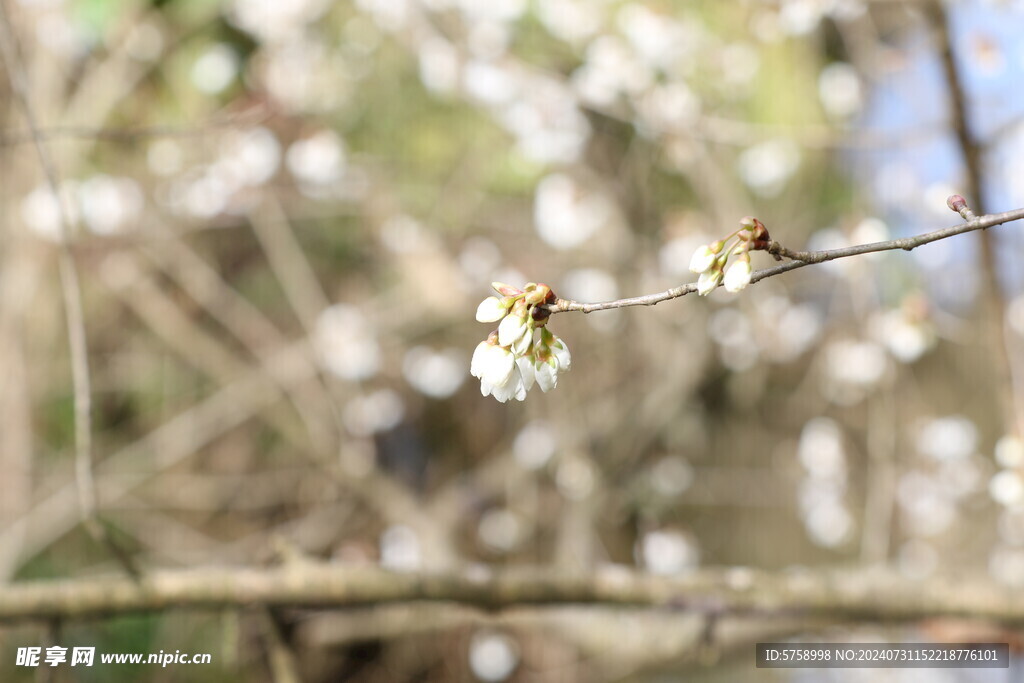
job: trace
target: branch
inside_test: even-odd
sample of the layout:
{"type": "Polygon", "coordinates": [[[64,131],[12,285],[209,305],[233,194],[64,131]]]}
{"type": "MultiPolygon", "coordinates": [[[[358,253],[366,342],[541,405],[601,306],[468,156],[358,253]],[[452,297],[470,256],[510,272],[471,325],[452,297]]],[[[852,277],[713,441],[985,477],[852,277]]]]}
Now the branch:
{"type": "Polygon", "coordinates": [[[607,567],[588,574],[558,572],[542,567],[495,570],[480,566],[447,573],[394,573],[377,568],[303,562],[272,568],[213,568],[148,572],[139,581],[118,577],[31,581],[8,584],[0,594],[0,622],[33,619],[79,619],[176,608],[209,609],[248,607],[334,608],[429,601],[460,604],[491,611],[528,605],[549,606],[582,605],[665,609],[721,615],[823,617],[843,621],[907,622],[939,617],[981,618],[1007,624],[1024,624],[1024,594],[985,578],[948,575],[915,582],[890,569],[831,569],[773,572],[742,568],[706,569],[681,577],[655,577],[620,566],[607,567]]]}
{"type": "Polygon", "coordinates": [[[31,101],[27,76],[18,51],[18,47],[4,0],[0,0],[0,50],[7,73],[8,80],[25,117],[43,174],[54,199],[59,204],[60,230],[58,265],[62,296],[64,305],[71,362],[74,405],[75,470],[81,520],[86,531],[100,544],[108,550],[130,575],[138,578],[139,570],[130,556],[117,545],[101,521],[97,512],[96,494],[92,471],[92,419],[91,384],[81,287],[77,267],[69,245],[72,229],[72,222],[68,213],[57,168],[44,143],[31,101]]]}
{"type": "MultiPolygon", "coordinates": [[[[751,279],[752,283],[809,265],[869,253],[896,250],[910,251],[923,245],[965,233],[988,228],[1006,223],[1024,219],[1024,208],[1005,212],[977,217],[964,207],[962,214],[966,220],[962,224],[910,237],[828,250],[812,251],[792,251],[773,241],[769,243],[767,250],[778,258],[785,257],[792,261],[752,273],[751,279]]],[[[658,293],[598,303],[583,303],[570,300],[560,299],[546,308],[553,314],[570,311],[589,312],[636,306],[649,306],[697,292],[697,283],[688,283],[658,293]]]]}
{"type": "Polygon", "coordinates": [[[129,143],[147,139],[200,137],[208,134],[215,129],[225,129],[262,124],[269,118],[269,114],[263,106],[257,106],[231,114],[216,117],[197,125],[156,125],[118,128],[66,125],[41,127],[36,130],[16,130],[8,129],[0,130],[0,147],[35,143],[37,138],[44,141],[59,141],[66,140],[87,142],[106,141],[118,143],[129,143]]]}
{"type": "MultiPolygon", "coordinates": [[[[1019,404],[1019,398],[1015,389],[1020,371],[1015,367],[1010,350],[1007,346],[1004,315],[1007,303],[999,281],[996,255],[997,247],[992,234],[982,233],[979,237],[982,288],[980,294],[982,319],[991,349],[991,362],[995,373],[994,392],[999,400],[1005,432],[1024,433],[1024,405],[1019,404]]],[[[984,194],[984,163],[982,146],[973,131],[963,75],[953,50],[954,34],[964,32],[951,18],[940,0],[933,0],[926,5],[926,13],[934,31],[948,93],[948,103],[953,131],[964,162],[965,181],[972,200],[979,211],[985,212],[987,204],[984,194]]]]}

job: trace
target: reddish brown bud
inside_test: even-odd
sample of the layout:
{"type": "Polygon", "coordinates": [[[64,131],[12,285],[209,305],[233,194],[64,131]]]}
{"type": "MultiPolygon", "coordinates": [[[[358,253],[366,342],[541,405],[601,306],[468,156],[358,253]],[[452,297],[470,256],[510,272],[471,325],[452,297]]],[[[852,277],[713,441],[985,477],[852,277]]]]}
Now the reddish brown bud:
{"type": "Polygon", "coordinates": [[[755,241],[770,241],[771,238],[766,228],[762,222],[754,218],[754,226],[753,237],[755,241]]]}
{"type": "Polygon", "coordinates": [[[954,194],[947,198],[947,206],[954,212],[960,213],[967,208],[967,204],[965,198],[959,195],[954,194]]]}

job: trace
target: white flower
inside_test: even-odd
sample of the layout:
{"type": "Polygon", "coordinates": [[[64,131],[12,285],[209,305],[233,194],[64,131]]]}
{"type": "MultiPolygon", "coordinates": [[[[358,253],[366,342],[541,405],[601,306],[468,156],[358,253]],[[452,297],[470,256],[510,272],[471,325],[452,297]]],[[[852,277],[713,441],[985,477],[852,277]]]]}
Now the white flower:
{"type": "Polygon", "coordinates": [[[716,288],[721,281],[723,277],[722,271],[718,269],[703,271],[698,280],[698,294],[702,296],[706,296],[716,288]]]}
{"type": "Polygon", "coordinates": [[[751,263],[746,259],[737,261],[730,266],[724,276],[724,286],[727,291],[734,293],[738,292],[743,289],[750,283],[752,271],[751,263]]]}
{"type": "Polygon", "coordinates": [[[534,373],[525,358],[516,358],[508,348],[483,341],[475,349],[471,363],[471,374],[481,380],[481,392],[483,396],[493,395],[499,402],[505,402],[512,398],[524,400],[527,392],[534,382],[534,373]]]}
{"type": "Polygon", "coordinates": [[[498,341],[501,346],[511,346],[523,336],[527,330],[527,317],[523,315],[509,314],[502,319],[498,329],[498,341]]]}
{"type": "Polygon", "coordinates": [[[486,341],[482,341],[477,346],[474,351],[471,361],[471,366],[470,370],[472,376],[479,378],[483,377],[483,370],[485,363],[485,359],[487,355],[487,350],[493,346],[486,341]]]}
{"type": "Polygon", "coordinates": [[[571,369],[571,355],[564,341],[553,334],[554,340],[550,345],[550,349],[557,363],[560,372],[564,372],[571,369]]]}
{"type": "Polygon", "coordinates": [[[527,393],[527,389],[523,375],[518,364],[512,362],[512,370],[507,380],[501,384],[489,382],[486,378],[481,378],[481,392],[483,396],[492,395],[500,402],[504,403],[511,398],[521,401],[525,399],[527,393]]]}
{"type": "Polygon", "coordinates": [[[479,305],[476,312],[476,321],[485,323],[498,321],[505,317],[508,312],[506,308],[501,305],[501,301],[497,297],[491,296],[484,299],[479,305]]]}
{"type": "Polygon", "coordinates": [[[485,341],[477,346],[471,364],[471,374],[489,384],[497,386],[503,386],[508,383],[516,367],[514,356],[508,349],[491,344],[485,341]]]}
{"type": "Polygon", "coordinates": [[[534,366],[536,381],[541,390],[546,393],[557,386],[558,365],[556,360],[552,357],[547,361],[537,361],[534,366]]]}
{"type": "Polygon", "coordinates": [[[696,250],[691,259],[689,270],[695,273],[703,273],[709,269],[714,263],[717,257],[716,253],[712,251],[709,245],[703,245],[696,250]]]}
{"type": "Polygon", "coordinates": [[[535,325],[534,313],[551,295],[548,285],[529,283],[524,291],[496,281],[493,286],[500,296],[491,296],[480,303],[477,310],[477,320],[485,323],[500,320],[498,328],[476,347],[472,356],[470,373],[480,379],[482,396],[492,396],[500,402],[516,399],[522,401],[535,383],[545,392],[556,387],[558,374],[571,368],[571,356],[566,344],[542,325],[535,325]]]}

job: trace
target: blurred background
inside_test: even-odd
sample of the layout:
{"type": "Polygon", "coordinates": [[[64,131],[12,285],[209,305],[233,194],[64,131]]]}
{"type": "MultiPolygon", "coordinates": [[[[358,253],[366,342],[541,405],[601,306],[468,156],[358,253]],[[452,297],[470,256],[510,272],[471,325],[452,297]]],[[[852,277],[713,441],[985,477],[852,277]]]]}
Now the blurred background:
{"type": "MultiPolygon", "coordinates": [[[[4,0],[38,122],[59,174],[59,192],[47,181],[8,79],[0,83],[0,576],[10,581],[113,573],[118,564],[81,529],[74,478],[73,385],[57,264],[63,202],[81,282],[92,379],[94,467],[100,517],[142,568],[269,565],[294,556],[404,571],[439,570],[476,563],[583,571],[613,563],[664,576],[722,564],[765,568],[891,565],[915,580],[954,568],[1024,588],[1024,277],[1024,230],[1012,224],[924,246],[810,267],[730,293],[588,315],[560,313],[548,324],[570,347],[575,365],[554,391],[503,405],[483,396],[468,371],[471,352],[491,329],[472,318],[491,281],[549,283],[558,296],[591,302],[650,293],[696,279],[686,268],[696,247],[734,231],[741,216],[755,215],[790,249],[829,248],[921,233],[961,222],[944,201],[958,191],[979,214],[1024,206],[1024,2],[965,0],[938,5],[910,0],[353,0],[4,0]]],[[[279,615],[306,681],[507,681],[824,680],[752,668],[757,623],[705,643],[701,618],[679,613],[597,608],[525,609],[487,616],[453,606],[413,605],[279,615]]],[[[213,665],[162,669],[126,666],[58,671],[56,680],[272,680],[265,629],[246,612],[171,613],[66,624],[59,642],[127,652],[212,651],[213,665]]],[[[21,680],[38,672],[13,667],[15,647],[44,644],[42,628],[17,624],[0,629],[0,679],[21,680]]],[[[923,640],[928,630],[868,626],[833,629],[831,640],[923,640]]],[[[907,670],[869,680],[1001,680],[980,672],[907,670]]],[[[856,670],[828,672],[828,681],[868,680],[856,670]]],[[[755,253],[755,269],[775,263],[755,253]]]]}

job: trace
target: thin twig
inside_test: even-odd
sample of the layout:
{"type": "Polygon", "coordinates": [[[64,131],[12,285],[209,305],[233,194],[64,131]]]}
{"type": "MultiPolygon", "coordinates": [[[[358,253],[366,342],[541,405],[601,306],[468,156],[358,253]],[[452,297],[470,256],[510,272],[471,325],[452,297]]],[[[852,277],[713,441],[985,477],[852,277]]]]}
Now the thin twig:
{"type": "MultiPolygon", "coordinates": [[[[1024,208],[1001,213],[973,217],[961,224],[911,237],[828,250],[812,251],[793,251],[773,241],[767,250],[774,255],[791,259],[791,261],[753,273],[751,279],[752,283],[809,265],[869,253],[896,250],[910,251],[924,245],[965,233],[988,228],[1013,221],[1024,219],[1024,208]]],[[[635,306],[649,306],[697,292],[697,283],[689,283],[657,293],[605,302],[593,303],[583,303],[570,300],[559,299],[547,308],[552,314],[573,311],[586,313],[635,306]]]]}
{"type": "MultiPolygon", "coordinates": [[[[268,117],[267,111],[262,107],[254,107],[240,112],[213,119],[199,125],[174,125],[170,124],[120,128],[67,125],[45,127],[38,130],[39,137],[45,141],[77,141],[94,143],[98,140],[120,143],[134,142],[143,139],[182,138],[200,137],[206,135],[217,129],[231,128],[242,125],[257,125],[265,121],[268,117]]],[[[34,143],[33,131],[15,130],[0,130],[0,146],[12,146],[30,143],[34,143]]]]}
{"type": "Polygon", "coordinates": [[[267,652],[273,683],[302,683],[298,662],[295,652],[286,639],[282,623],[279,616],[272,609],[263,609],[259,616],[262,634],[267,646],[267,652]]]}
{"type": "Polygon", "coordinates": [[[769,571],[746,568],[709,568],[674,577],[652,575],[624,566],[609,566],[590,572],[561,572],[544,566],[491,569],[480,566],[444,572],[394,572],[375,567],[310,561],[269,568],[237,567],[150,571],[141,583],[117,577],[25,581],[9,585],[0,595],[0,624],[29,619],[79,619],[172,609],[214,610],[232,607],[288,607],[322,609],[421,602],[460,604],[491,611],[535,605],[553,607],[576,605],[648,608],[700,615],[739,616],[774,619],[784,616],[887,623],[905,623],[940,617],[978,618],[1006,624],[1024,624],[1024,594],[1007,585],[975,574],[941,573],[924,580],[909,579],[892,568],[818,568],[795,571],[769,571]]]}
{"type": "Polygon", "coordinates": [[[6,3],[0,0],[0,48],[6,68],[9,81],[29,127],[38,158],[50,190],[60,208],[59,272],[65,312],[72,369],[74,400],[75,469],[81,520],[88,533],[98,542],[106,547],[130,575],[137,579],[140,575],[139,569],[132,560],[114,541],[98,518],[91,453],[92,418],[90,376],[82,297],[78,273],[69,242],[71,223],[60,187],[58,171],[44,144],[30,98],[28,84],[13,33],[6,3]]]}

